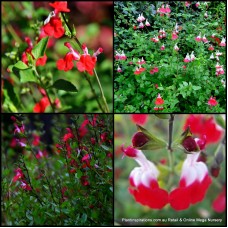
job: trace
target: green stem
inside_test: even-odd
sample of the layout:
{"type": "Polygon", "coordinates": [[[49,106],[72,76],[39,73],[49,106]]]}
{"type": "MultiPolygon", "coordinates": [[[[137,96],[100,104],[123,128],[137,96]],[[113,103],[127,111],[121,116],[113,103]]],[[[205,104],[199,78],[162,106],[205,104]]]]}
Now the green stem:
{"type": "Polygon", "coordinates": [[[107,104],[106,99],[104,95],[103,91],[99,78],[95,69],[94,67],[94,70],[93,70],[97,81],[99,86],[100,91],[104,105],[105,105],[106,112],[108,113],[109,111],[108,105],[107,104]]]}
{"type": "Polygon", "coordinates": [[[35,65],[33,69],[39,81],[42,88],[44,89],[47,96],[50,104],[54,113],[55,113],[55,108],[52,102],[51,101],[50,97],[47,90],[42,81],[37,71],[35,65]]]}
{"type": "Polygon", "coordinates": [[[172,152],[172,143],[173,129],[174,115],[175,114],[170,114],[169,125],[169,134],[168,149],[171,154],[172,152]]]}

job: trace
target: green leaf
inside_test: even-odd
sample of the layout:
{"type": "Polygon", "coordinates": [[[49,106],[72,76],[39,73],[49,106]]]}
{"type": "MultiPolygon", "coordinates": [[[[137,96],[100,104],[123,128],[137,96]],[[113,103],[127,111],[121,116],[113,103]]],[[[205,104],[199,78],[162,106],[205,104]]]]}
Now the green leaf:
{"type": "Polygon", "coordinates": [[[186,86],[188,86],[188,83],[184,81],[183,80],[183,85],[186,86]]]}
{"type": "Polygon", "coordinates": [[[87,214],[83,213],[83,214],[81,219],[83,224],[84,223],[87,221],[87,214]]]}
{"type": "Polygon", "coordinates": [[[34,76],[34,71],[31,69],[33,68],[29,68],[24,70],[15,70],[15,68],[13,68],[13,72],[17,75],[19,75],[21,83],[32,82],[37,82],[37,79],[35,75],[34,76]]]}
{"type": "Polygon", "coordinates": [[[193,86],[193,88],[192,86],[193,90],[200,90],[201,88],[201,86],[193,86]]]}
{"type": "Polygon", "coordinates": [[[80,179],[82,177],[83,173],[78,169],[76,174],[75,175],[76,178],[80,179]]]}
{"type": "Polygon", "coordinates": [[[20,61],[19,61],[12,67],[18,68],[16,69],[23,70],[29,68],[24,62],[20,61]]]}
{"type": "Polygon", "coordinates": [[[38,44],[36,44],[32,50],[32,55],[33,55],[35,59],[37,59],[43,56],[44,56],[49,37],[44,37],[46,38],[41,39],[38,44]]]}
{"type": "Polygon", "coordinates": [[[102,144],[101,146],[104,150],[109,151],[111,149],[105,145],[102,144]]]}
{"type": "Polygon", "coordinates": [[[78,92],[77,88],[70,82],[62,79],[58,79],[60,80],[55,81],[53,85],[50,87],[53,87],[59,90],[62,90],[70,92],[78,92]]]}
{"type": "Polygon", "coordinates": [[[14,88],[12,84],[7,80],[4,80],[4,89],[8,90],[7,91],[8,96],[14,105],[16,106],[20,103],[19,102],[18,98],[14,90],[14,88]]]}
{"type": "Polygon", "coordinates": [[[222,115],[215,115],[216,122],[224,129],[226,128],[226,122],[224,118],[223,119],[222,115]]]}

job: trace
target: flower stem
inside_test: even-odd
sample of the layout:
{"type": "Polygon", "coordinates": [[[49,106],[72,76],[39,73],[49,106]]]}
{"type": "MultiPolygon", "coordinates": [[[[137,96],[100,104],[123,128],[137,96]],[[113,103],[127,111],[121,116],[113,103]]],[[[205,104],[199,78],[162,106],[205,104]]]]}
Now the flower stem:
{"type": "Polygon", "coordinates": [[[172,149],[172,143],[173,129],[174,116],[176,116],[174,114],[170,114],[169,123],[169,138],[168,145],[168,149],[170,152],[170,154],[173,150],[172,149]]]}
{"type": "Polygon", "coordinates": [[[34,68],[33,68],[36,75],[39,81],[42,88],[44,89],[47,96],[50,104],[54,113],[55,113],[55,108],[52,102],[51,101],[50,97],[47,90],[46,89],[37,71],[35,65],[34,68]]]}
{"type": "MultiPolygon", "coordinates": [[[[107,104],[106,99],[104,95],[102,87],[98,76],[95,69],[93,70],[100,90],[102,99],[105,106],[105,112],[109,113],[109,109],[107,104]]],[[[97,97],[94,89],[92,85],[90,80],[89,79],[86,74],[84,74],[86,79],[88,82],[91,88],[91,89],[95,96],[99,106],[102,111],[103,112],[104,112],[103,108],[102,108],[100,103],[97,97]]],[[[66,25],[67,26],[71,33],[72,35],[72,30],[67,21],[65,17],[64,13],[61,14],[66,25]]],[[[76,36],[73,37],[76,42],[82,51],[82,45],[76,36]]]]}

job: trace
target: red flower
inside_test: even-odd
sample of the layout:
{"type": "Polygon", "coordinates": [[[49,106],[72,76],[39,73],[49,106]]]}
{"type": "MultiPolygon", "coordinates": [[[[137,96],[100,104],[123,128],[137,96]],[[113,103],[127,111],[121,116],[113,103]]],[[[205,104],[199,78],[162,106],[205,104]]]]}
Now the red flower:
{"type": "Polygon", "coordinates": [[[143,125],[145,125],[148,120],[148,114],[131,114],[131,121],[136,124],[143,125]]]}
{"type": "Polygon", "coordinates": [[[50,106],[50,103],[47,97],[46,96],[44,97],[37,103],[35,105],[33,109],[33,112],[36,113],[44,113],[47,107],[50,106]]]}
{"type": "Polygon", "coordinates": [[[89,56],[91,55],[87,55],[83,54],[80,58],[80,59],[77,63],[76,65],[78,70],[81,72],[86,71],[91,75],[93,75],[93,70],[95,67],[96,62],[96,58],[94,57],[89,56]]]}
{"type": "Polygon", "coordinates": [[[47,58],[46,54],[44,54],[44,56],[37,59],[36,64],[36,66],[44,66],[46,64],[47,58]]]}
{"type": "Polygon", "coordinates": [[[208,117],[205,115],[196,115],[192,114],[187,117],[184,127],[184,130],[188,128],[186,127],[190,127],[192,133],[195,134],[201,138],[199,139],[203,139],[206,135],[206,144],[215,143],[217,143],[221,138],[223,134],[223,130],[217,125],[213,117],[208,117]]]}
{"type": "Polygon", "coordinates": [[[35,134],[33,134],[33,140],[32,144],[35,146],[38,146],[40,142],[40,136],[39,136],[35,134]]]}
{"type": "Polygon", "coordinates": [[[48,4],[53,7],[55,9],[55,13],[62,12],[70,12],[70,9],[67,8],[67,1],[56,1],[58,2],[50,3],[48,4]]]}
{"type": "Polygon", "coordinates": [[[212,181],[209,175],[208,174],[208,170],[206,166],[203,162],[197,162],[197,160],[200,154],[200,152],[193,152],[192,154],[188,154],[186,159],[183,164],[181,178],[179,183],[179,187],[171,192],[169,196],[169,200],[171,207],[175,209],[176,210],[183,210],[187,209],[190,205],[190,204],[194,204],[203,200],[210,185],[212,181]]]}
{"type": "Polygon", "coordinates": [[[209,100],[208,101],[208,105],[211,106],[215,106],[219,103],[216,101],[216,98],[211,96],[209,100]]]}
{"type": "Polygon", "coordinates": [[[66,129],[68,133],[66,133],[63,137],[63,141],[65,142],[69,140],[70,138],[74,138],[74,136],[71,129],[70,128],[66,128],[66,129]]]}
{"type": "Polygon", "coordinates": [[[212,208],[218,213],[221,213],[225,211],[226,207],[226,191],[224,186],[222,190],[222,191],[213,202],[212,204],[212,208]]]}
{"type": "Polygon", "coordinates": [[[129,177],[130,186],[129,189],[129,193],[134,197],[135,201],[141,204],[149,207],[153,209],[162,209],[168,202],[168,192],[160,188],[157,179],[159,172],[155,165],[152,162],[148,161],[142,151],[134,149],[133,147],[127,147],[126,149],[122,148],[123,152],[128,156],[134,158],[137,163],[139,163],[140,167],[137,167],[132,170],[129,177]]]}
{"type": "Polygon", "coordinates": [[[63,58],[65,59],[59,59],[57,62],[57,67],[60,71],[61,70],[67,71],[72,69],[74,65],[73,62],[74,58],[73,54],[69,53],[67,53],[65,57],[63,58]]]}
{"type": "Polygon", "coordinates": [[[24,175],[21,169],[19,168],[18,167],[15,171],[16,174],[13,179],[13,182],[15,182],[20,179],[23,179],[24,177],[24,175]]]}
{"type": "Polygon", "coordinates": [[[62,24],[61,20],[58,16],[54,16],[49,19],[51,20],[48,20],[48,24],[47,22],[43,27],[44,32],[49,36],[54,36],[55,38],[59,38],[64,35],[64,28],[62,24]]]}
{"type": "Polygon", "coordinates": [[[28,191],[32,190],[31,186],[24,180],[21,180],[21,188],[28,191]]]}
{"type": "Polygon", "coordinates": [[[82,185],[86,186],[90,185],[90,184],[88,180],[88,176],[83,176],[82,175],[81,180],[82,185]]]}

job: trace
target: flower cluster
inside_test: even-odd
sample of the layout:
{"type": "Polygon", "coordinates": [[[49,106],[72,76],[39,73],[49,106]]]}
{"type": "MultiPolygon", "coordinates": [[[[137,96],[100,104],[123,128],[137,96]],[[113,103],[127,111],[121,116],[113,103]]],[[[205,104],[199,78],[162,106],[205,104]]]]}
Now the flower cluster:
{"type": "MultiPolygon", "coordinates": [[[[150,26],[150,24],[146,18],[145,20],[145,18],[142,13],[140,16],[140,13],[137,19],[137,22],[139,22],[139,24],[138,28],[144,28],[144,26],[143,21],[146,20],[145,25],[148,27],[150,26]]],[[[136,26],[135,30],[137,28],[136,26]]]]}
{"type": "Polygon", "coordinates": [[[133,148],[132,146],[125,148],[122,145],[122,150],[125,156],[132,158],[141,166],[133,169],[130,174],[129,179],[130,186],[128,190],[130,194],[134,197],[135,201],[145,206],[147,206],[153,209],[161,209],[168,204],[174,209],[178,211],[187,209],[191,204],[195,204],[203,200],[212,181],[210,176],[209,176],[207,167],[203,162],[197,161],[200,154],[199,148],[202,147],[202,140],[199,144],[200,139],[186,138],[184,139],[182,144],[189,152],[182,166],[182,168],[179,186],[171,191],[169,194],[167,190],[161,188],[158,183],[159,171],[155,164],[147,159],[141,150],[134,148],[134,146],[138,146],[149,142],[145,135],[141,132],[137,132],[132,139],[133,148]]]}
{"type": "Polygon", "coordinates": [[[184,59],[184,62],[192,62],[195,58],[194,52],[193,50],[190,56],[188,52],[186,56],[184,59]]]}
{"type": "Polygon", "coordinates": [[[155,105],[154,110],[156,111],[165,109],[163,107],[164,101],[160,95],[159,93],[155,101],[155,105]]]}
{"type": "Polygon", "coordinates": [[[160,16],[164,16],[165,15],[170,16],[171,10],[168,4],[167,3],[165,7],[163,3],[162,6],[162,7],[157,9],[157,13],[161,14],[160,15],[160,16]]]}
{"type": "Polygon", "coordinates": [[[76,66],[79,71],[82,72],[86,71],[87,72],[91,75],[93,75],[93,70],[94,70],[97,59],[97,55],[98,55],[104,51],[102,50],[104,49],[100,48],[91,56],[88,52],[88,50],[85,44],[82,45],[83,53],[81,56],[76,50],[75,51],[69,42],[65,42],[64,45],[71,51],[67,53],[63,59],[59,59],[56,64],[57,64],[57,68],[60,70],[68,71],[72,69],[74,65],[73,61],[77,61],[76,66]]]}
{"type": "Polygon", "coordinates": [[[22,170],[20,169],[22,168],[17,168],[15,171],[15,176],[13,178],[13,182],[20,181],[21,183],[21,188],[25,190],[30,191],[32,190],[31,186],[27,183],[25,179],[25,175],[24,175],[22,170]]]}

